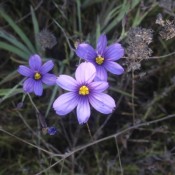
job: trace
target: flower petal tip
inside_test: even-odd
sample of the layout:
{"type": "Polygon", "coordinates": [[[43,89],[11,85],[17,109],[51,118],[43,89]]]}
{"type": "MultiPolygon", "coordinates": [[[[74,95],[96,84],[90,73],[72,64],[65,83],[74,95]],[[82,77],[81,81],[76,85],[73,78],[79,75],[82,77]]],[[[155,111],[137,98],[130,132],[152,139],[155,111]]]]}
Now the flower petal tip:
{"type": "Polygon", "coordinates": [[[29,62],[30,68],[36,71],[40,71],[39,70],[41,67],[42,61],[40,56],[36,54],[32,55],[29,59],[29,62]]]}
{"type": "Polygon", "coordinates": [[[103,55],[104,52],[107,45],[107,38],[105,34],[101,34],[98,39],[97,44],[97,51],[99,55],[103,55]]]}

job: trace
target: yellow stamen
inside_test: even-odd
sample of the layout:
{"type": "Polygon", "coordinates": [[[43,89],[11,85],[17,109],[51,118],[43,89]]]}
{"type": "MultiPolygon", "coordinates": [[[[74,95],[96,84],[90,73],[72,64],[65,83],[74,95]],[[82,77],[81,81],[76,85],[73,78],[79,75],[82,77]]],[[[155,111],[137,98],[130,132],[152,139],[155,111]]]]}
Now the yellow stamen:
{"type": "Polygon", "coordinates": [[[37,72],[36,72],[34,76],[34,79],[37,80],[41,79],[41,74],[37,72]]]}
{"type": "Polygon", "coordinates": [[[100,65],[104,62],[104,58],[99,55],[96,57],[96,63],[100,65]]]}
{"type": "Polygon", "coordinates": [[[79,94],[82,95],[88,95],[89,93],[89,88],[86,86],[81,86],[79,90],[79,94]]]}

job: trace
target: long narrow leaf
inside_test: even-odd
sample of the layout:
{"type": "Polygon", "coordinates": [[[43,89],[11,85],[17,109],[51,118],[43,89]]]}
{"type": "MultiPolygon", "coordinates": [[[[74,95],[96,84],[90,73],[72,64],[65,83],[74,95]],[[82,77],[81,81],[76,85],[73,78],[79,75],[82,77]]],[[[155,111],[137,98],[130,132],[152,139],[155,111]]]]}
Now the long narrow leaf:
{"type": "Polygon", "coordinates": [[[80,0],[76,0],[77,6],[77,10],[78,20],[78,24],[79,32],[82,33],[82,28],[81,15],[81,4],[80,0]]]}
{"type": "MultiPolygon", "coordinates": [[[[0,85],[2,85],[4,83],[9,82],[14,79],[17,75],[17,70],[16,70],[12,72],[7,75],[8,76],[2,77],[4,78],[0,81],[0,85]]],[[[19,74],[18,73],[18,75],[19,75],[19,74]]]]}
{"type": "Polygon", "coordinates": [[[0,16],[2,16],[8,23],[19,36],[22,40],[28,47],[32,53],[35,53],[36,52],[35,49],[29,39],[21,29],[18,25],[16,25],[14,21],[2,10],[0,10],[0,16]]]}
{"type": "Polygon", "coordinates": [[[1,95],[3,95],[3,96],[0,101],[0,104],[5,100],[10,97],[15,95],[19,93],[23,93],[22,87],[21,89],[20,89],[17,87],[21,85],[21,84],[24,80],[25,79],[22,80],[12,88],[11,88],[7,90],[6,88],[6,91],[2,90],[1,95]]]}
{"type": "Polygon", "coordinates": [[[113,18],[113,20],[109,23],[105,25],[102,29],[103,32],[106,33],[107,33],[115,27],[125,16],[130,11],[134,8],[135,8],[136,5],[140,3],[139,2],[142,0],[137,0],[129,2],[130,1],[124,0],[118,13],[118,9],[114,14],[111,14],[113,18]]]}
{"type": "Polygon", "coordinates": [[[32,19],[34,31],[35,39],[35,45],[38,52],[39,52],[39,48],[37,43],[36,36],[39,32],[39,27],[37,19],[35,14],[34,11],[33,7],[32,6],[30,7],[31,11],[32,19]]]}
{"type": "Polygon", "coordinates": [[[108,33],[113,27],[114,29],[114,25],[115,27],[118,23],[119,22],[124,18],[125,14],[129,11],[130,5],[126,0],[124,0],[119,13],[116,17],[117,18],[115,18],[110,22],[111,23],[107,25],[103,32],[106,33],[108,33]]]}
{"type": "Polygon", "coordinates": [[[6,32],[2,30],[0,30],[0,37],[10,42],[11,43],[15,46],[22,50],[28,54],[32,54],[31,53],[25,45],[17,40],[15,37],[6,32]]]}
{"type": "Polygon", "coordinates": [[[26,60],[28,60],[28,57],[31,55],[29,54],[28,54],[16,47],[11,45],[11,44],[6,43],[4,42],[0,42],[0,48],[8,51],[14,53],[23,58],[26,60]]]}
{"type": "Polygon", "coordinates": [[[23,93],[23,92],[22,88],[18,88],[13,90],[14,91],[11,91],[11,87],[10,89],[0,89],[0,96],[5,96],[4,100],[5,98],[6,100],[7,96],[9,97],[13,95],[15,95],[19,93],[23,93]]]}

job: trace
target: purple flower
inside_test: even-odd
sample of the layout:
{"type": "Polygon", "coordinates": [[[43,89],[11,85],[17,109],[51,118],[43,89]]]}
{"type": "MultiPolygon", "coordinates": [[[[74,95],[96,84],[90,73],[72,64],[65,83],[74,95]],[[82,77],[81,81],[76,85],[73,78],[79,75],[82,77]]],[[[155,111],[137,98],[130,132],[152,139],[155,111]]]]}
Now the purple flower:
{"type": "Polygon", "coordinates": [[[51,126],[50,128],[49,126],[47,131],[49,135],[55,135],[57,133],[57,129],[55,127],[51,126]]]}
{"type": "Polygon", "coordinates": [[[43,87],[42,83],[46,84],[47,85],[54,85],[56,82],[56,76],[53,74],[48,73],[53,67],[54,66],[53,61],[50,60],[46,62],[46,63],[42,65],[42,63],[41,59],[39,55],[35,54],[36,55],[32,55],[29,59],[29,64],[30,68],[26,66],[20,65],[18,69],[18,72],[22,75],[28,78],[23,82],[23,88],[25,92],[30,93],[34,91],[34,92],[37,96],[41,96],[43,92],[43,87]]]}
{"type": "Polygon", "coordinates": [[[119,75],[123,73],[124,71],[123,67],[113,61],[119,60],[124,54],[124,50],[120,43],[115,43],[107,47],[107,40],[106,35],[102,34],[98,39],[96,50],[90,45],[86,43],[83,43],[79,44],[76,50],[76,54],[81,58],[92,63],[96,68],[97,72],[96,79],[98,79],[106,81],[107,79],[107,71],[108,71],[114,74],[119,75]]]}
{"type": "Polygon", "coordinates": [[[90,105],[98,111],[104,114],[107,114],[112,113],[115,107],[115,103],[113,98],[102,92],[108,88],[108,83],[105,81],[97,81],[93,82],[94,79],[96,75],[96,70],[93,64],[88,62],[85,62],[80,64],[76,70],[75,75],[75,79],[69,76],[65,75],[60,75],[57,79],[56,83],[65,90],[69,91],[71,91],[64,94],[57,98],[53,104],[54,109],[58,115],[65,115],[72,111],[77,105],[76,113],[77,111],[77,116],[79,124],[82,124],[87,122],[90,116],[90,105]]]}

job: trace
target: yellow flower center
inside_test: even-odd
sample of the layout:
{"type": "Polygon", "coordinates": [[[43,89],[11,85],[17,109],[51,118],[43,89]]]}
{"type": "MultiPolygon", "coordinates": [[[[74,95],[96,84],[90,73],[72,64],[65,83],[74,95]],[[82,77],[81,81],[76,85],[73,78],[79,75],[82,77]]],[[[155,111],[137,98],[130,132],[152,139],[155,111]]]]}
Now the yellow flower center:
{"type": "Polygon", "coordinates": [[[96,63],[100,65],[104,62],[104,58],[99,55],[96,57],[96,63]]]}
{"type": "Polygon", "coordinates": [[[34,76],[34,79],[37,80],[41,79],[41,74],[37,72],[36,72],[34,76]]]}
{"type": "Polygon", "coordinates": [[[84,96],[89,94],[89,88],[86,86],[81,86],[79,90],[79,94],[81,95],[85,95],[84,96]]]}

